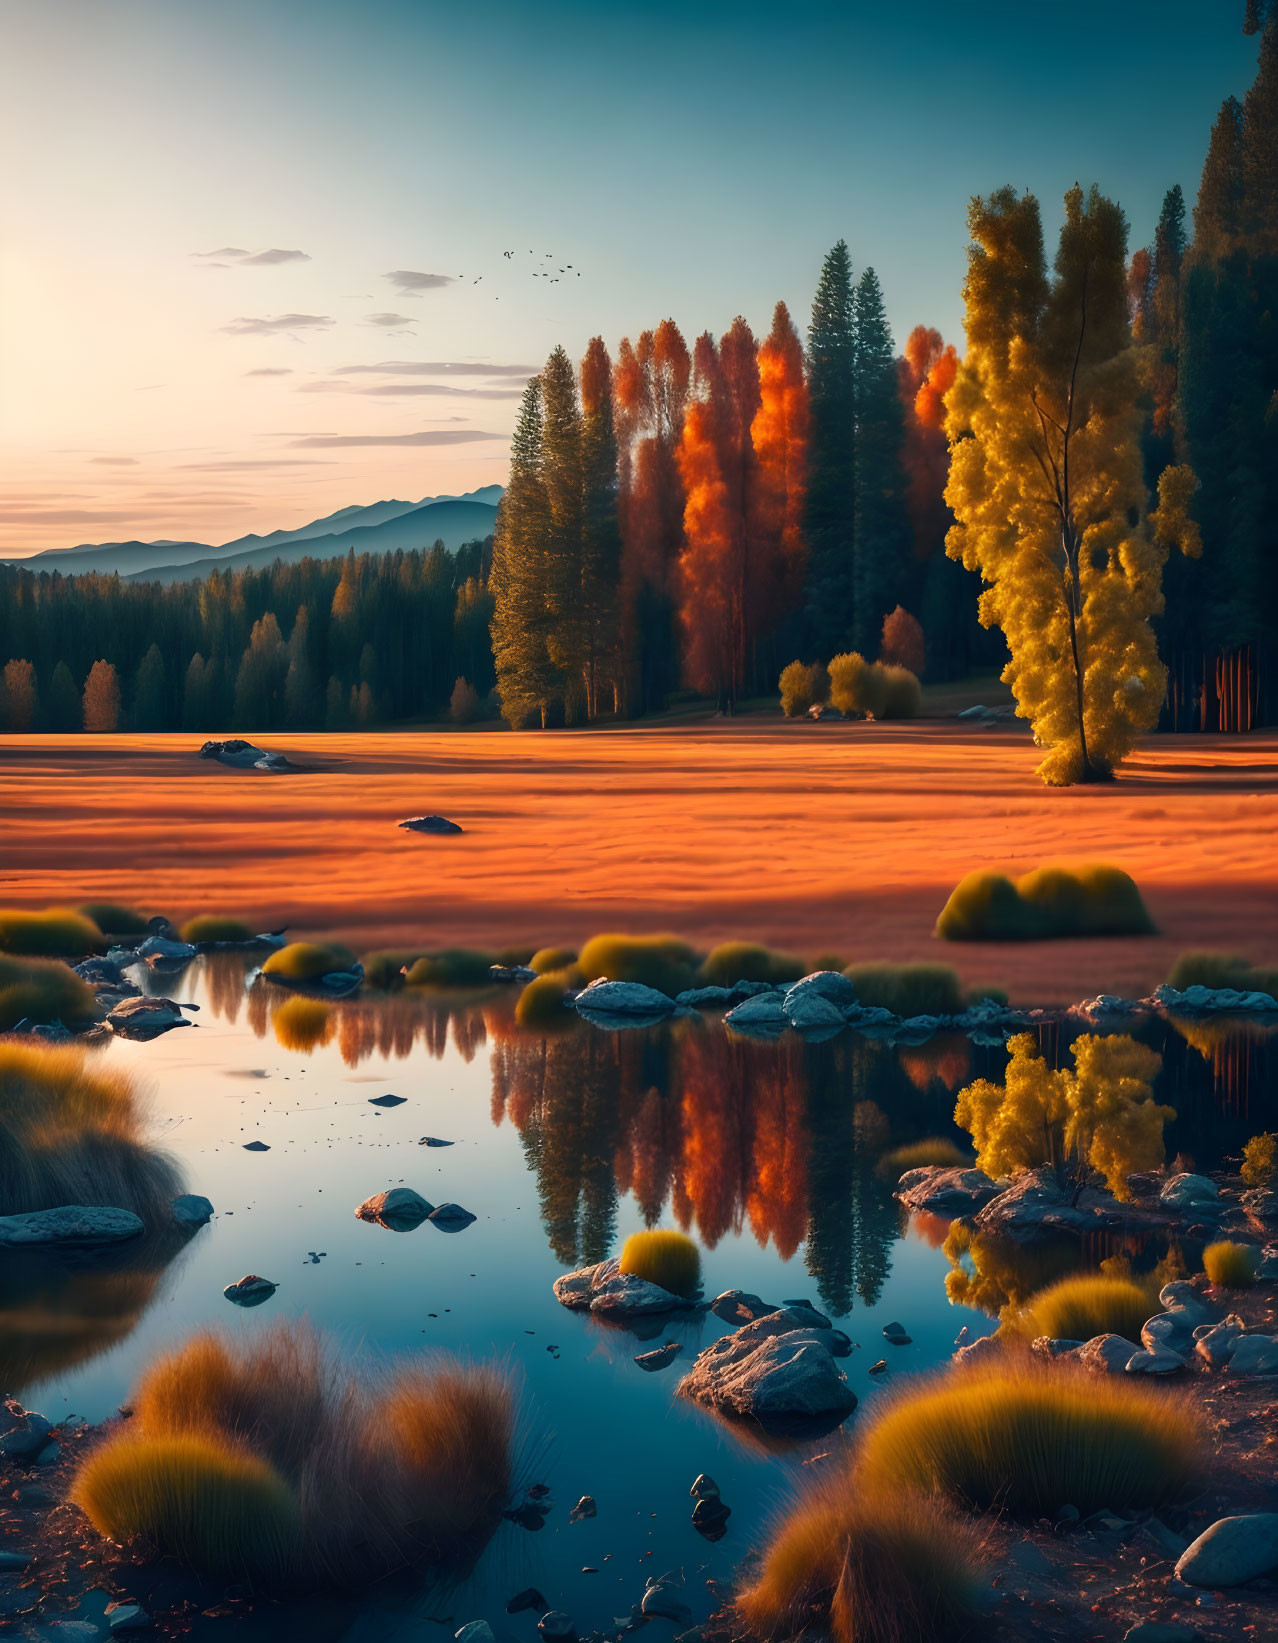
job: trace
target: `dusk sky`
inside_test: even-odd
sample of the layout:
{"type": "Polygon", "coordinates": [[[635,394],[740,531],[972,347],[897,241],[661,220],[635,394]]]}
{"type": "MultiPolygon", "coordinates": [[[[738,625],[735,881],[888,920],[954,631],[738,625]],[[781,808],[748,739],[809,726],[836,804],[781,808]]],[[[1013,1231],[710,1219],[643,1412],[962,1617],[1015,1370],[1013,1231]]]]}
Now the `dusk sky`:
{"type": "Polygon", "coordinates": [[[1210,127],[1222,97],[1243,93],[1254,74],[1257,42],[1241,35],[1242,0],[1079,1],[1065,12],[1028,3],[844,5],[474,3],[421,0],[3,0],[5,226],[0,252],[0,553],[135,537],[212,541],[299,524],[343,505],[467,490],[505,478],[507,442],[524,377],[560,341],[576,356],[595,332],[611,345],[671,314],[689,337],[743,314],[761,332],[781,297],[804,330],[822,255],[840,237],[880,274],[897,343],[921,321],[960,341],[967,197],[1009,182],[1039,194],[1051,236],[1066,188],[1095,181],[1127,209],[1134,245],[1148,241],[1165,188],[1180,181],[1192,205],[1210,127]]]}

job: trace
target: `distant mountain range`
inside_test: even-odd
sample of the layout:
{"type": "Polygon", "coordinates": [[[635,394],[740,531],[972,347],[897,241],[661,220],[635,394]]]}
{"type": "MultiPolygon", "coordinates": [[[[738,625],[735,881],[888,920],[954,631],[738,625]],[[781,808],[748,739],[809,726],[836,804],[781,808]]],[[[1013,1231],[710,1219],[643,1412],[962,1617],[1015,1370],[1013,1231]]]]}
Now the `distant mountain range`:
{"type": "Polygon", "coordinates": [[[431,546],[439,539],[450,552],[465,542],[487,536],[492,530],[503,487],[493,484],[460,496],[429,497],[417,502],[394,500],[345,507],[299,528],[244,536],[219,546],[187,541],[128,541],[43,550],[34,556],[6,561],[39,572],[119,574],[122,578],[169,583],[199,579],[215,569],[262,568],[278,560],[295,563],[306,557],[329,558],[348,552],[379,554],[431,546]]]}

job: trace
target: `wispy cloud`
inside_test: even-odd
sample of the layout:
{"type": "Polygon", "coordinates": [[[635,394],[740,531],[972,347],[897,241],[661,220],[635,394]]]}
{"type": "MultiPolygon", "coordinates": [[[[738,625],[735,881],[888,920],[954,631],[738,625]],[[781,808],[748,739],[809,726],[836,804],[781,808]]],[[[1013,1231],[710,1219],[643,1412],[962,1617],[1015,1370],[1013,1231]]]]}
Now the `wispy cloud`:
{"type": "Polygon", "coordinates": [[[125,456],[98,456],[90,459],[91,463],[95,465],[116,466],[132,466],[137,465],[137,458],[125,456]]]}
{"type": "Polygon", "coordinates": [[[256,368],[244,374],[248,377],[279,377],[292,374],[291,368],[275,367],[266,367],[262,368],[256,368]]]}
{"type": "Polygon", "coordinates": [[[321,459],[230,459],[218,461],[180,464],[181,470],[197,472],[242,472],[256,470],[283,469],[317,465],[333,465],[321,459]]]}
{"type": "Polygon", "coordinates": [[[465,361],[386,361],[376,364],[359,364],[336,368],[335,375],[401,375],[507,377],[524,380],[537,373],[538,367],[520,364],[496,364],[465,361]]]}
{"type": "Polygon", "coordinates": [[[521,384],[501,385],[457,386],[434,383],[397,383],[360,386],[344,380],[325,380],[308,381],[297,386],[298,393],[340,393],[349,395],[381,397],[394,396],[463,397],[469,399],[504,400],[519,398],[524,390],[521,384]]]}
{"type": "Polygon", "coordinates": [[[505,439],[507,436],[476,430],[426,430],[413,433],[394,435],[361,435],[313,436],[293,441],[294,448],[337,448],[378,446],[405,447],[443,446],[469,442],[505,439]]]}
{"type": "Polygon", "coordinates": [[[390,312],[379,312],[366,315],[365,323],[374,326],[388,328],[408,327],[416,323],[413,317],[390,312]]]}
{"type": "Polygon", "coordinates": [[[223,247],[214,251],[192,253],[193,257],[200,262],[217,266],[226,266],[233,263],[243,266],[267,266],[312,260],[310,255],[299,249],[271,248],[255,253],[238,247],[223,247]]]}
{"type": "Polygon", "coordinates": [[[222,328],[225,333],[241,336],[263,336],[294,333],[305,330],[315,331],[329,329],[335,323],[330,316],[294,313],[269,317],[241,316],[222,328]]]}
{"type": "Polygon", "coordinates": [[[0,509],[0,523],[17,524],[68,525],[114,523],[167,517],[167,511],[153,508],[91,508],[79,509],[22,507],[18,508],[4,507],[0,509]]]}
{"type": "Polygon", "coordinates": [[[397,294],[408,296],[417,296],[427,291],[440,289],[456,282],[457,277],[434,273],[401,269],[386,273],[383,277],[391,283],[397,294]]]}

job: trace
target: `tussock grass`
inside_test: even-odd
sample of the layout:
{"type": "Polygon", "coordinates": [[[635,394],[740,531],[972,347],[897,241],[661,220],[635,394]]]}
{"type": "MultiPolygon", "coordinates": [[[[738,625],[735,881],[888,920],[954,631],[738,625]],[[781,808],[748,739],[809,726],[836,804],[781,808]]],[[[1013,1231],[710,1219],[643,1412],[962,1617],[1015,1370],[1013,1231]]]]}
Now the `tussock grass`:
{"type": "Polygon", "coordinates": [[[754,1635],[771,1640],[806,1635],[827,1635],[836,1643],[955,1643],[972,1633],[982,1614],[982,1548],[974,1529],[941,1503],[907,1491],[867,1499],[854,1470],[843,1463],[819,1483],[808,1487],[774,1525],[755,1578],[739,1595],[736,1607],[754,1635]]]}
{"type": "Polygon", "coordinates": [[[952,892],[936,923],[936,935],[949,940],[1025,940],[1087,935],[1130,935],[1151,933],[1154,927],[1136,884],[1126,872],[1107,864],[1093,863],[1075,867],[1046,865],[1013,881],[999,872],[979,871],[968,874],[952,892]]]}
{"type": "Polygon", "coordinates": [[[1016,1355],[1010,1362],[946,1374],[906,1390],[863,1430],[860,1448],[861,1479],[874,1500],[901,1487],[936,1491],[978,1511],[1000,1506],[1016,1514],[1053,1516],[1063,1504],[1074,1504],[1084,1516],[1103,1507],[1151,1508],[1177,1496],[1192,1478],[1200,1458],[1197,1417],[1187,1399],[1168,1388],[1133,1385],[1128,1377],[1097,1377],[1016,1355]]]}
{"type": "Polygon", "coordinates": [[[574,985],[571,971],[549,971],[540,975],[522,989],[515,1008],[515,1024],[526,1028],[547,1029],[567,1025],[571,1018],[565,1007],[565,998],[570,986],[574,985]]]}
{"type": "Polygon", "coordinates": [[[39,912],[10,909],[0,910],[0,951],[14,955],[56,958],[77,960],[104,949],[103,933],[96,923],[81,912],[65,908],[52,908],[39,912]]]}
{"type": "Polygon", "coordinates": [[[877,1168],[887,1178],[898,1180],[908,1171],[929,1166],[950,1167],[970,1167],[974,1161],[971,1152],[966,1152],[950,1139],[939,1137],[926,1137],[894,1147],[880,1158],[877,1168]]]}
{"type": "Polygon", "coordinates": [[[551,972],[567,970],[576,964],[578,956],[576,950],[561,946],[548,946],[540,949],[533,954],[528,964],[539,976],[551,972]]]}
{"type": "Polygon", "coordinates": [[[764,945],[745,941],[732,941],[718,944],[707,955],[696,978],[699,985],[717,985],[730,987],[739,980],[775,983],[793,982],[802,978],[808,971],[804,960],[794,955],[779,952],[764,945]]]}
{"type": "Polygon", "coordinates": [[[411,967],[419,955],[417,951],[377,950],[363,956],[362,961],[365,970],[364,985],[374,990],[390,992],[399,990],[404,985],[404,972],[411,967]]]}
{"type": "Polygon", "coordinates": [[[1241,956],[1213,950],[1192,950],[1179,955],[1168,978],[1170,985],[1181,992],[1194,985],[1199,985],[1215,990],[1228,988],[1239,991],[1262,991],[1278,999],[1278,966],[1257,966],[1241,956]]]}
{"type": "Polygon", "coordinates": [[[55,961],[13,958],[0,954],[0,1033],[9,1031],[25,1019],[40,1023],[60,1021],[69,1028],[80,1029],[101,1019],[102,1011],[92,990],[66,965],[55,961]]]}
{"type": "Polygon", "coordinates": [[[1205,1247],[1202,1258],[1204,1270],[1212,1283],[1228,1288],[1250,1288],[1256,1281],[1262,1258],[1261,1250],[1254,1245],[1223,1240],[1211,1243],[1205,1247]]]}
{"type": "MultiPolygon", "coordinates": [[[[224,1573],[224,1542],[236,1527],[227,1523],[221,1482],[188,1476],[182,1497],[171,1499],[168,1480],[173,1445],[211,1446],[222,1458],[248,1456],[267,1472],[273,1490],[264,1493],[262,1543],[269,1554],[247,1563],[240,1575],[262,1591],[367,1585],[409,1567],[465,1565],[496,1528],[511,1482],[515,1411],[508,1379],[496,1369],[440,1363],[356,1378],[306,1326],[290,1322],[240,1341],[207,1332],[153,1363],[134,1392],[131,1424],[83,1463],[73,1494],[104,1534],[177,1556],[201,1577],[224,1573]],[[94,1490],[96,1465],[119,1447],[126,1458],[129,1500],[139,1500],[151,1516],[126,1513],[109,1490],[94,1490]],[[285,1501],[292,1505],[291,1537],[284,1537],[285,1501]]],[[[249,1494],[249,1511],[258,1510],[259,1495],[249,1494]]]]}
{"type": "Polygon", "coordinates": [[[1156,1291],[1132,1281],[1098,1274],[1075,1274],[1061,1279],[1034,1293],[1024,1305],[1006,1312],[1002,1325],[1008,1333],[1031,1339],[1043,1336],[1084,1341],[1101,1334],[1115,1333],[1139,1344],[1141,1327],[1156,1308],[1156,1291]]]}
{"type": "Polygon", "coordinates": [[[167,1205],[182,1188],[175,1168],[167,1159],[143,1146],[140,1105],[132,1076],[122,1067],[96,1065],[80,1048],[11,1042],[0,1044],[0,1214],[26,1213],[66,1205],[110,1206],[128,1209],[152,1224],[167,1213],[167,1205]]]}
{"type": "Polygon", "coordinates": [[[146,917],[132,907],[110,902],[97,902],[79,906],[79,913],[96,925],[106,936],[141,937],[148,933],[149,926],[146,917]]]}
{"type": "Polygon", "coordinates": [[[700,1281],[700,1252],[693,1240],[680,1232],[672,1230],[650,1230],[633,1233],[627,1238],[620,1257],[620,1270],[624,1273],[641,1277],[676,1295],[689,1298],[696,1294],[700,1281]]]}
{"type": "Polygon", "coordinates": [[[303,985],[317,982],[324,974],[348,969],[356,962],[353,953],[340,945],[303,942],[294,942],[270,954],[262,966],[262,973],[280,981],[303,985]]]}
{"type": "Polygon", "coordinates": [[[407,986],[427,986],[443,988],[470,988],[488,985],[491,981],[489,972],[496,960],[494,954],[484,950],[460,948],[450,948],[419,957],[408,970],[405,980],[407,986]]]}
{"type": "Polygon", "coordinates": [[[902,1016],[959,1014],[965,1006],[964,993],[957,974],[950,967],[937,963],[861,963],[848,966],[842,972],[855,984],[858,1002],[866,1006],[883,1008],[902,1016]]]}
{"type": "Polygon", "coordinates": [[[212,914],[195,915],[180,926],[179,933],[181,939],[191,944],[212,943],[246,943],[252,940],[255,933],[243,922],[227,916],[212,914]]]}
{"type": "Polygon", "coordinates": [[[592,937],[578,955],[578,966],[586,983],[600,978],[643,983],[672,997],[694,985],[699,962],[698,955],[687,943],[672,935],[632,936],[608,934],[592,937]]]}
{"type": "Polygon", "coordinates": [[[323,1000],[303,995],[297,995],[284,1000],[275,1011],[272,1023],[277,1042],[285,1049],[307,1053],[328,1043],[334,1035],[335,1023],[331,1006],[323,1000]]]}

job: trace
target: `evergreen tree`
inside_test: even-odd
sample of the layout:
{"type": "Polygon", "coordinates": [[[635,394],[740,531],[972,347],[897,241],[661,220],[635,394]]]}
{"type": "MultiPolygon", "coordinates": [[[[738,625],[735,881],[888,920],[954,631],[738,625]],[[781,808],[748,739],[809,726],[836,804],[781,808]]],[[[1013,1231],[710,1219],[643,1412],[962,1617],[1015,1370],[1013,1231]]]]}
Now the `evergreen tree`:
{"type": "Polygon", "coordinates": [[[82,713],[80,692],[75,683],[72,673],[64,660],[59,659],[52,673],[47,693],[49,728],[58,733],[72,733],[82,729],[82,713]]]}
{"type": "Polygon", "coordinates": [[[544,576],[551,525],[549,503],[542,473],[542,415],[540,378],[532,378],[525,390],[512,445],[509,479],[499,505],[494,533],[491,584],[494,601],[492,636],[496,677],[503,715],[513,727],[520,728],[535,711],[545,726],[558,681],[548,650],[551,621],[544,576]]]}
{"type": "Polygon", "coordinates": [[[133,727],[136,731],[159,731],[168,727],[168,703],[164,660],[158,645],[153,641],[139,665],[134,680],[131,718],[133,727]]]}
{"type": "Polygon", "coordinates": [[[552,352],[540,379],[542,412],[541,475],[548,508],[548,528],[542,553],[542,579],[548,606],[547,651],[559,678],[565,721],[572,724],[587,700],[589,633],[584,606],[582,425],[574,369],[562,345],[552,352]]]}
{"type": "Polygon", "coordinates": [[[873,269],[867,267],[856,288],[853,313],[856,366],[856,429],[853,466],[855,503],[853,569],[853,648],[866,655],[874,655],[884,619],[905,590],[911,536],[903,461],[905,423],[898,387],[895,352],[878,279],[873,269]]]}
{"type": "Polygon", "coordinates": [[[191,657],[184,678],[182,712],[182,728],[189,731],[208,730],[213,728],[212,702],[208,672],[204,657],[197,650],[191,657]]]}
{"type": "Polygon", "coordinates": [[[806,510],[806,527],[809,557],[806,609],[813,651],[828,656],[845,648],[853,630],[855,605],[854,555],[855,501],[856,352],[851,261],[846,243],[841,239],[826,257],[814,301],[808,339],[808,375],[810,410],[809,465],[806,510]]]}
{"type": "Polygon", "coordinates": [[[592,718],[600,712],[599,694],[606,687],[612,690],[614,711],[619,707],[619,689],[621,533],[618,506],[618,446],[615,432],[612,364],[601,337],[590,340],[581,367],[581,453],[583,522],[582,587],[587,713],[592,718]]]}

